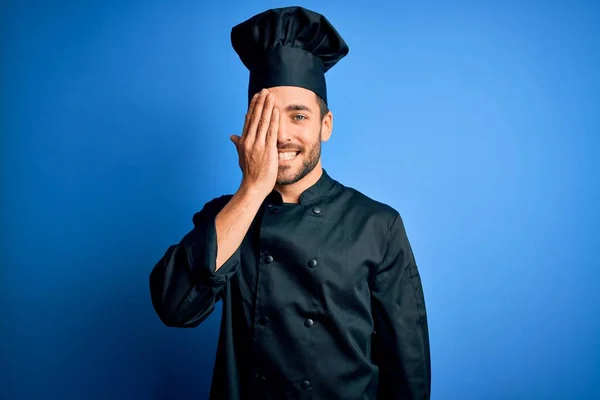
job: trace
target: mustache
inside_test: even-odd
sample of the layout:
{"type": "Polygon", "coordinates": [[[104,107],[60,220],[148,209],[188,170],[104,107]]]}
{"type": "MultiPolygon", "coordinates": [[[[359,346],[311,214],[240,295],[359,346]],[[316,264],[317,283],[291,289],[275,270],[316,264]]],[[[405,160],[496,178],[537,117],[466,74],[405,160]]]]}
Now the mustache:
{"type": "Polygon", "coordinates": [[[281,151],[292,151],[297,152],[302,150],[301,148],[292,146],[293,145],[287,145],[283,146],[278,146],[278,150],[281,151]]]}

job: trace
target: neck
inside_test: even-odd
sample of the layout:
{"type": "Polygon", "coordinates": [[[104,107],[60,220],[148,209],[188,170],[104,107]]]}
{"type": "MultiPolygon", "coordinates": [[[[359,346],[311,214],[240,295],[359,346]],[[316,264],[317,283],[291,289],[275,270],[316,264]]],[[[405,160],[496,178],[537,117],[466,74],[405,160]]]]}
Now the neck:
{"type": "Polygon", "coordinates": [[[323,171],[322,165],[320,159],[318,163],[313,170],[300,180],[294,184],[281,186],[276,184],[275,190],[281,194],[284,203],[296,203],[296,204],[300,202],[300,195],[307,189],[312,186],[321,178],[323,171]]]}

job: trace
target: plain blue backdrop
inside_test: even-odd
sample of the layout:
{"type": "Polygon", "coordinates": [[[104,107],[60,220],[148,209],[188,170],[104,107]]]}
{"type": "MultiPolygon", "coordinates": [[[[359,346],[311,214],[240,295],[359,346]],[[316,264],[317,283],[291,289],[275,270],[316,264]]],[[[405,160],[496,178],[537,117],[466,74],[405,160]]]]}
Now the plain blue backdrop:
{"type": "MultiPolygon", "coordinates": [[[[600,399],[600,312],[598,238],[600,215],[600,4],[594,2],[568,1],[375,1],[308,1],[299,4],[325,14],[348,42],[351,53],[328,73],[329,100],[334,116],[334,133],[323,149],[324,166],[334,178],[400,210],[422,274],[430,322],[434,399],[600,399]]],[[[191,218],[210,198],[235,191],[241,177],[230,135],[240,133],[246,106],[247,72],[230,46],[230,27],[267,8],[292,4],[272,1],[233,2],[153,1],[32,2],[2,1],[1,40],[1,230],[1,399],[206,399],[210,385],[221,306],[199,328],[188,330],[165,328],[151,309],[147,275],[169,245],[177,242],[192,227],[191,218]]]]}

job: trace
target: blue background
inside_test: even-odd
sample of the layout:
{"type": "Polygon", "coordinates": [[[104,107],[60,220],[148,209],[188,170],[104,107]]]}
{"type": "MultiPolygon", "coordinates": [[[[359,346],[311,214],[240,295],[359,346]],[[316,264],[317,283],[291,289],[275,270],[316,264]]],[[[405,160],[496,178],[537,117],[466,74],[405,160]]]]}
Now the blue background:
{"type": "MultiPolygon", "coordinates": [[[[351,54],[328,73],[330,105],[334,113],[334,134],[323,150],[324,167],[336,179],[400,210],[421,269],[430,321],[434,399],[600,399],[600,313],[598,237],[600,210],[600,6],[593,2],[510,1],[336,2],[307,1],[301,4],[327,15],[348,42],[351,54]]],[[[1,399],[205,399],[209,390],[221,308],[196,330],[164,328],[150,306],[147,275],[169,245],[177,242],[191,227],[191,217],[209,199],[235,190],[241,177],[230,135],[240,133],[246,106],[247,73],[229,44],[230,27],[258,12],[288,3],[269,1],[236,2],[148,1],[40,2],[2,1],[1,40],[1,305],[1,399]]]]}

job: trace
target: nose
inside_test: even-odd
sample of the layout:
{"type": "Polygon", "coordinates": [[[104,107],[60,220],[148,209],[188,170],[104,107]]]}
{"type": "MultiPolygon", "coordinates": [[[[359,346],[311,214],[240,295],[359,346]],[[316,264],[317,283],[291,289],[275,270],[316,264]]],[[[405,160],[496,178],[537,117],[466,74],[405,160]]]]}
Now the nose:
{"type": "Polygon", "coordinates": [[[278,136],[277,140],[278,144],[286,143],[287,142],[291,141],[291,129],[289,129],[288,124],[285,118],[280,118],[278,130],[278,136]]]}

